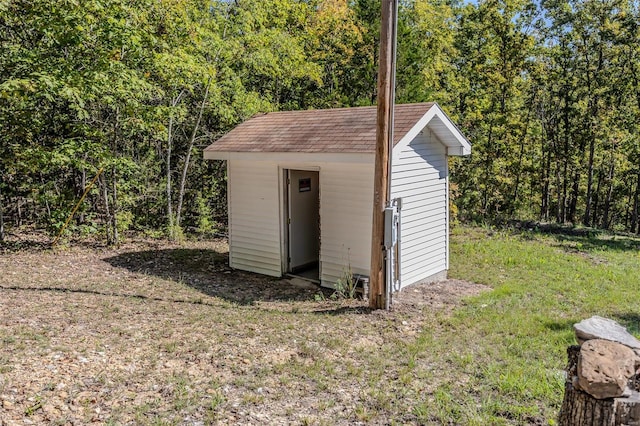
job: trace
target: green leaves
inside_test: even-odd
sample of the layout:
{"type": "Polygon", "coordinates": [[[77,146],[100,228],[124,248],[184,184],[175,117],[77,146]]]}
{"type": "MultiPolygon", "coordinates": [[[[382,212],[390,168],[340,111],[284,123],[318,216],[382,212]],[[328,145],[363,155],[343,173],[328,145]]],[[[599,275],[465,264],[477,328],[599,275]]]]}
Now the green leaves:
{"type": "MultiPolygon", "coordinates": [[[[132,224],[155,226],[168,219],[165,210],[182,186],[174,183],[185,175],[185,202],[219,196],[224,171],[203,162],[198,151],[216,137],[259,111],[368,105],[375,104],[380,6],[379,0],[291,0],[239,1],[153,0],[129,1],[13,0],[0,2],[0,144],[3,191],[19,201],[44,181],[51,187],[49,204],[68,204],[81,188],[84,176],[102,165],[110,165],[99,192],[109,203],[95,195],[90,208],[104,217],[129,217],[117,208],[133,214],[132,224]]],[[[487,220],[512,217],[553,219],[637,230],[640,226],[640,168],[637,136],[640,129],[640,40],[637,5],[630,0],[574,1],[482,0],[474,4],[447,0],[409,0],[400,3],[397,87],[398,102],[439,101],[473,143],[472,157],[451,163],[452,178],[458,185],[461,218],[487,220]]],[[[33,217],[43,225],[52,215],[39,200],[33,217]]]]}

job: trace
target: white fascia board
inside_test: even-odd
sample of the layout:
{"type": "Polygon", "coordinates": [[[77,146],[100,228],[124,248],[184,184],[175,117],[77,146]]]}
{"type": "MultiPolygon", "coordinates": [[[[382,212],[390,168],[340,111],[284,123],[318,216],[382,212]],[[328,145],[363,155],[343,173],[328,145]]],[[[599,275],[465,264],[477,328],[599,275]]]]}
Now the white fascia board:
{"type": "Polygon", "coordinates": [[[437,106],[435,103],[422,117],[393,148],[393,154],[395,155],[397,150],[398,154],[424,129],[434,116],[436,112],[437,106]]]}
{"type": "Polygon", "coordinates": [[[394,151],[401,152],[404,147],[410,143],[417,135],[427,127],[434,117],[437,117],[442,124],[446,127],[449,135],[437,135],[439,139],[447,148],[447,154],[460,156],[463,155],[469,155],[471,152],[471,145],[462,134],[457,127],[440,107],[436,102],[425,114],[407,133],[394,147],[394,151]]]}
{"type": "Polygon", "coordinates": [[[310,153],[282,152],[232,152],[204,151],[204,160],[237,160],[260,161],[267,161],[279,163],[350,163],[373,164],[375,159],[375,153],[310,153]]]}

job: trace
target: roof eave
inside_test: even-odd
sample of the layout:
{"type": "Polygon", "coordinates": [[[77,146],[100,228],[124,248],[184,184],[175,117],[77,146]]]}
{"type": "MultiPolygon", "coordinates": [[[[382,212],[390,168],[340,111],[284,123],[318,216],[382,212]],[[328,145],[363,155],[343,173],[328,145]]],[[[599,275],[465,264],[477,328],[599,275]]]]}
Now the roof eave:
{"type": "Polygon", "coordinates": [[[471,150],[469,147],[468,149],[463,147],[447,147],[447,155],[450,156],[467,156],[471,154],[471,150]]]}
{"type": "Polygon", "coordinates": [[[429,128],[447,148],[447,155],[454,156],[463,156],[470,155],[471,151],[471,145],[453,122],[439,106],[436,102],[425,114],[403,137],[395,146],[400,146],[408,143],[416,137],[424,128],[429,128]]]}
{"type": "Polygon", "coordinates": [[[375,156],[374,152],[275,152],[253,151],[223,151],[205,150],[203,154],[205,160],[237,160],[260,161],[275,162],[280,164],[289,162],[311,162],[352,163],[369,163],[373,164],[375,156]]]}
{"type": "Polygon", "coordinates": [[[222,151],[206,150],[206,148],[203,152],[203,158],[206,160],[228,160],[230,156],[231,153],[228,151],[222,151]]]}

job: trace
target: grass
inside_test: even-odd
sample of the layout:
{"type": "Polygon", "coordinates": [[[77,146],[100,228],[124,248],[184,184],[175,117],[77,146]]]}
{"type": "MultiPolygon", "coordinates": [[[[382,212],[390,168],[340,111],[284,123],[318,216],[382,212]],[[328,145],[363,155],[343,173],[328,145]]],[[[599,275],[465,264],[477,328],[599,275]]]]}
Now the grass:
{"type": "Polygon", "coordinates": [[[0,399],[9,398],[16,407],[9,416],[28,415],[32,422],[54,423],[63,419],[109,424],[178,425],[187,422],[221,423],[374,424],[447,424],[486,425],[554,424],[561,403],[566,347],[574,343],[572,324],[595,314],[616,319],[637,335],[640,331],[640,309],[636,306],[640,272],[640,240],[630,236],[521,232],[461,227],[453,230],[450,277],[487,285],[491,290],[444,307],[368,314],[343,302],[313,298],[246,296],[255,286],[262,285],[268,294],[280,282],[247,274],[211,271],[211,262],[224,269],[222,254],[201,248],[120,253],[64,253],[11,253],[0,257],[0,286],[13,289],[0,291],[0,341],[5,349],[0,359],[0,399]],[[416,334],[402,332],[407,325],[415,325],[416,334]],[[61,389],[71,396],[61,399],[61,389]],[[51,406],[60,412],[55,419],[51,406]]]}
{"type": "Polygon", "coordinates": [[[441,327],[453,331],[440,343],[454,349],[458,359],[447,354],[444,348],[439,349],[450,361],[454,369],[472,370],[467,389],[447,388],[434,408],[444,407],[439,416],[440,421],[471,423],[476,421],[496,423],[514,421],[518,423],[532,421],[541,414],[551,424],[559,407],[564,384],[561,370],[565,362],[565,348],[574,343],[572,324],[595,314],[613,318],[637,333],[640,314],[636,301],[640,288],[637,279],[640,274],[640,240],[630,237],[596,236],[570,237],[532,233],[513,233],[461,228],[452,236],[453,246],[451,276],[489,285],[494,290],[473,299],[442,322],[441,327]],[[481,395],[486,402],[479,404],[456,403],[474,394],[481,395]]]}

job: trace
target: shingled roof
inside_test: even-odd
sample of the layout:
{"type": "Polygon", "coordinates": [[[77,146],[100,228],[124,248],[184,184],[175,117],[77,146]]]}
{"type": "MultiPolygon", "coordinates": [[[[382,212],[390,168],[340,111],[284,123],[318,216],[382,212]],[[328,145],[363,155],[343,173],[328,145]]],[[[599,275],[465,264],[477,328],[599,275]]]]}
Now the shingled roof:
{"type": "MultiPolygon", "coordinates": [[[[376,135],[376,106],[364,107],[278,112],[258,114],[235,128],[205,149],[205,152],[273,152],[330,153],[373,153],[375,149],[376,135]]],[[[401,140],[432,107],[435,103],[396,104],[394,123],[394,144],[401,140]]]]}

